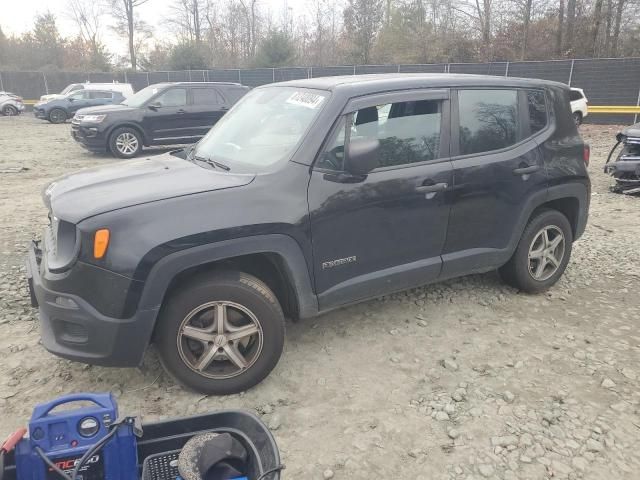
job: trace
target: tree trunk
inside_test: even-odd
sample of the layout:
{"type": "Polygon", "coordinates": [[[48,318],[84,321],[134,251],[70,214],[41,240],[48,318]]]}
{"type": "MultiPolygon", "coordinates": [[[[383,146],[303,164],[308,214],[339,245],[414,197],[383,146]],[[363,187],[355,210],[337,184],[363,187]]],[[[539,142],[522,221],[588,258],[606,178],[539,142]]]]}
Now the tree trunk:
{"type": "Polygon", "coordinates": [[[605,54],[609,55],[610,51],[611,35],[613,20],[612,14],[613,16],[612,0],[607,0],[606,17],[605,37],[605,41],[604,50],[605,54]]]}
{"type": "Polygon", "coordinates": [[[566,40],[566,50],[573,54],[574,35],[575,20],[576,0],[568,0],[567,5],[567,17],[566,40]]]}
{"type": "Polygon", "coordinates": [[[526,0],[524,13],[523,24],[523,34],[521,54],[521,60],[525,60],[528,46],[529,28],[531,15],[532,3],[533,0],[526,0]]]}
{"type": "Polygon", "coordinates": [[[564,24],[564,13],[565,5],[564,0],[560,0],[559,12],[558,25],[556,37],[556,52],[558,56],[562,55],[563,32],[564,24]]]}
{"type": "Polygon", "coordinates": [[[611,47],[612,56],[617,57],[618,53],[618,47],[622,16],[626,0],[618,0],[616,9],[616,13],[614,29],[611,47]]]}
{"type": "Polygon", "coordinates": [[[134,41],[134,27],[133,4],[133,0],[124,0],[125,4],[128,26],[128,30],[129,50],[131,66],[134,71],[137,69],[136,56],[134,41]]]}
{"type": "Polygon", "coordinates": [[[594,9],[594,24],[591,37],[592,48],[591,48],[593,57],[597,56],[597,43],[600,26],[602,22],[602,12],[603,0],[597,0],[594,9]]]}

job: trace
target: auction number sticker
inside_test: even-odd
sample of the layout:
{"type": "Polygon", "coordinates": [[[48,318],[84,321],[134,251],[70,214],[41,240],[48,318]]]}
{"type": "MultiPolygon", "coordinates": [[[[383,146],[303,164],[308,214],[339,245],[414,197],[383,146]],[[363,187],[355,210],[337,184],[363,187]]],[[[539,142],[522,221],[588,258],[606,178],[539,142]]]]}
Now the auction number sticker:
{"type": "Polygon", "coordinates": [[[323,102],[325,97],[321,95],[316,94],[307,92],[294,92],[286,101],[287,103],[295,105],[302,106],[307,107],[305,108],[315,109],[323,102]]]}

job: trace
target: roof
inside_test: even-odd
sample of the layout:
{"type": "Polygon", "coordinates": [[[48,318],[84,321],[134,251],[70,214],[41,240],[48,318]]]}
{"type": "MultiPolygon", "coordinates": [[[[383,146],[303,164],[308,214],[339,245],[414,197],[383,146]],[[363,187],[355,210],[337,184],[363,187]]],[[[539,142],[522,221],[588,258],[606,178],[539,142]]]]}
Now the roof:
{"type": "Polygon", "coordinates": [[[160,82],[150,85],[157,86],[174,86],[178,85],[187,86],[205,86],[209,85],[214,86],[218,86],[222,85],[243,87],[243,85],[239,83],[229,82],[204,82],[192,81],[190,82],[160,82]]]}
{"type": "Polygon", "coordinates": [[[349,90],[351,94],[366,94],[389,90],[417,88],[425,88],[459,86],[516,87],[538,87],[545,85],[565,86],[562,84],[545,80],[513,77],[463,74],[392,73],[394,74],[374,74],[322,77],[309,79],[295,80],[280,83],[276,85],[319,89],[332,91],[341,90],[349,90]]]}

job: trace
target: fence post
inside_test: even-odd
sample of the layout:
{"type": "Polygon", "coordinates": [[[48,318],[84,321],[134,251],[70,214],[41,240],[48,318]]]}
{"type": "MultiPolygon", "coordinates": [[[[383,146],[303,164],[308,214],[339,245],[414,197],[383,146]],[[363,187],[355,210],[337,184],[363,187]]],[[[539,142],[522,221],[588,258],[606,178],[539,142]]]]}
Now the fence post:
{"type": "Polygon", "coordinates": [[[275,68],[272,68],[272,83],[275,83],[275,68]]]}
{"type": "Polygon", "coordinates": [[[204,82],[206,82],[205,74],[205,70],[202,70],[203,83],[204,82]]]}
{"type": "MultiPolygon", "coordinates": [[[[640,107],[640,87],[639,89],[638,96],[636,106],[640,107]]],[[[636,113],[634,117],[634,124],[637,123],[638,123],[638,113],[636,113]]]]}
{"type": "Polygon", "coordinates": [[[45,72],[42,72],[44,82],[45,86],[45,90],[46,94],[49,94],[48,84],[47,83],[46,76],[45,72]]]}
{"type": "Polygon", "coordinates": [[[353,69],[353,75],[356,75],[356,67],[354,64],[353,69]]]}
{"type": "Polygon", "coordinates": [[[188,70],[189,74],[189,81],[192,81],[191,71],[190,69],[188,70]]]}
{"type": "Polygon", "coordinates": [[[2,75],[0,71],[0,90],[4,91],[3,81],[2,80],[2,75]]]}
{"type": "Polygon", "coordinates": [[[307,78],[314,78],[313,71],[313,66],[309,68],[308,73],[309,77],[307,78]]]}
{"type": "Polygon", "coordinates": [[[508,61],[506,62],[505,77],[508,77],[510,62],[508,61]]]}
{"type": "Polygon", "coordinates": [[[124,78],[125,82],[123,83],[129,83],[128,80],[127,73],[125,69],[124,74],[124,78]]]}
{"type": "Polygon", "coordinates": [[[568,85],[571,86],[573,73],[574,68],[574,64],[575,60],[573,59],[572,58],[571,65],[569,76],[568,85]]]}
{"type": "Polygon", "coordinates": [[[399,63],[397,66],[397,73],[400,73],[401,69],[401,67],[399,63]]]}
{"type": "Polygon", "coordinates": [[[150,84],[149,73],[147,70],[146,74],[147,82],[147,86],[151,85],[150,84]]]}
{"type": "Polygon", "coordinates": [[[242,81],[241,73],[241,69],[238,69],[238,83],[243,84],[242,81]]]}

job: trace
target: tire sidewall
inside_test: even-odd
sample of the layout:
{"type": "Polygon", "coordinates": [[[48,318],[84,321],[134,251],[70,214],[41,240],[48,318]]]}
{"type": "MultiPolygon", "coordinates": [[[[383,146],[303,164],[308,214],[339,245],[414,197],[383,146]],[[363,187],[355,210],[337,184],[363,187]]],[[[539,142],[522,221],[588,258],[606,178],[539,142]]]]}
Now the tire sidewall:
{"type": "Polygon", "coordinates": [[[532,293],[538,293],[546,290],[557,282],[563,274],[570,260],[572,250],[573,236],[571,226],[568,220],[562,213],[552,210],[548,210],[542,212],[533,218],[526,227],[514,256],[516,280],[523,290],[532,293]],[[565,241],[565,250],[564,255],[559,267],[553,275],[544,281],[540,281],[533,278],[529,271],[529,250],[534,237],[546,226],[554,226],[560,229],[563,233],[565,241]]]}
{"type": "Polygon", "coordinates": [[[17,116],[18,114],[18,109],[11,105],[6,105],[2,110],[2,114],[5,116],[17,116]]]}
{"type": "Polygon", "coordinates": [[[114,156],[125,159],[135,158],[142,150],[142,139],[140,134],[135,129],[127,127],[121,127],[114,130],[109,137],[109,149],[114,156]],[[126,154],[122,153],[117,149],[116,144],[116,138],[123,133],[130,133],[136,136],[138,143],[138,147],[136,151],[130,154],[126,154]]]}
{"type": "Polygon", "coordinates": [[[257,281],[265,288],[265,284],[254,278],[243,274],[233,273],[226,273],[196,282],[190,282],[188,286],[174,293],[163,307],[159,318],[154,340],[162,363],[166,370],[181,383],[189,388],[205,394],[223,395],[237,393],[247,390],[265,379],[276,365],[282,353],[284,342],[284,319],[282,311],[273,294],[267,289],[268,296],[251,284],[257,281]],[[178,350],[177,341],[179,328],[183,320],[194,308],[211,301],[229,301],[243,305],[255,315],[263,332],[263,344],[261,353],[252,366],[244,372],[234,377],[217,380],[201,376],[184,364],[178,350]],[[244,281],[248,276],[249,282],[244,281]]]}
{"type": "Polygon", "coordinates": [[[49,114],[49,121],[52,123],[56,124],[60,124],[64,123],[67,119],[68,116],[65,111],[59,108],[54,108],[49,114]],[[53,116],[54,112],[60,112],[62,115],[62,120],[54,120],[53,116]]]}
{"type": "Polygon", "coordinates": [[[573,115],[576,126],[580,126],[582,123],[582,114],[579,112],[574,112],[573,115]]]}

